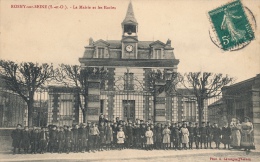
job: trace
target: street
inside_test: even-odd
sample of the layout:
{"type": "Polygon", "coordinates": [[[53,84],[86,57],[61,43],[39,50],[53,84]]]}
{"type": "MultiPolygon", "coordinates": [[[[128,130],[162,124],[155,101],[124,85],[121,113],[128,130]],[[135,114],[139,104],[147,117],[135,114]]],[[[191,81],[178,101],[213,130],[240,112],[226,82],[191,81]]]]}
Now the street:
{"type": "Polygon", "coordinates": [[[229,150],[220,149],[220,150],[211,149],[191,150],[177,150],[179,151],[171,150],[156,150],[150,151],[140,150],[126,149],[121,151],[117,150],[104,151],[100,152],[92,153],[76,153],[64,154],[66,153],[60,154],[56,153],[50,154],[52,153],[40,154],[19,154],[13,155],[9,153],[4,154],[0,154],[0,161],[139,161],[137,162],[148,161],[154,162],[161,161],[190,162],[197,162],[204,161],[202,162],[211,161],[227,161],[225,162],[231,161],[259,161],[259,157],[260,153],[258,150],[253,150],[247,155],[245,151],[229,150]]]}

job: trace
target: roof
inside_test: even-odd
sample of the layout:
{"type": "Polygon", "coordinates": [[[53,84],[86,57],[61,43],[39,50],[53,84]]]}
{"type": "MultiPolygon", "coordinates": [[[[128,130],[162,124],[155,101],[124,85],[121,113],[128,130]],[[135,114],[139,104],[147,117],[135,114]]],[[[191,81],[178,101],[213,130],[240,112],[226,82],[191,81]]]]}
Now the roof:
{"type": "Polygon", "coordinates": [[[254,86],[259,88],[260,86],[260,81],[255,81],[260,79],[260,74],[257,74],[256,77],[251,78],[237,83],[229,86],[224,86],[222,89],[222,91],[228,91],[228,95],[229,94],[241,93],[245,91],[249,91],[252,90],[253,85],[254,86]]]}
{"type": "MultiPolygon", "coordinates": [[[[103,41],[109,44],[109,46],[108,44],[109,48],[116,48],[121,49],[122,44],[121,40],[105,40],[107,41],[103,41]]],[[[156,42],[154,41],[138,41],[138,48],[150,48],[150,45],[156,42]]],[[[95,44],[97,41],[92,44],[94,45],[85,46],[87,47],[91,47],[95,46],[95,44]]]]}
{"type": "Polygon", "coordinates": [[[125,19],[123,20],[122,24],[128,24],[129,23],[138,24],[136,19],[135,18],[133,8],[131,0],[130,3],[129,3],[125,19]]]}

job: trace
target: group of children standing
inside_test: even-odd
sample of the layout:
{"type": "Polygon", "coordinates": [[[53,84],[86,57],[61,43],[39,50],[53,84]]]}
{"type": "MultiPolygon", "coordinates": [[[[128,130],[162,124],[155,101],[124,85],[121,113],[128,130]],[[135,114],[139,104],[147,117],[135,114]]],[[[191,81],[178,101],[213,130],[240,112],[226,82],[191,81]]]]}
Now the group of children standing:
{"type": "Polygon", "coordinates": [[[58,127],[54,125],[40,128],[34,127],[30,131],[26,126],[23,130],[20,124],[17,125],[17,129],[12,132],[13,144],[14,149],[13,152],[15,154],[17,148],[19,154],[22,148],[25,153],[36,153],[55,152],[60,153],[67,152],[65,153],[74,152],[91,152],[115,149],[121,150],[126,148],[143,149],[149,150],[158,149],[173,149],[177,150],[186,149],[193,149],[193,143],[195,143],[195,149],[202,149],[202,144],[205,150],[207,148],[212,148],[210,144],[214,141],[218,150],[221,141],[224,145],[224,148],[229,147],[231,133],[231,129],[228,127],[219,128],[216,123],[212,127],[208,121],[207,126],[204,122],[200,128],[197,123],[187,122],[183,122],[168,124],[170,123],[164,124],[158,123],[154,125],[148,122],[144,123],[143,121],[134,123],[118,120],[115,122],[108,121],[101,118],[98,124],[89,122],[86,124],[74,125],[74,127],[68,126],[58,127]]]}

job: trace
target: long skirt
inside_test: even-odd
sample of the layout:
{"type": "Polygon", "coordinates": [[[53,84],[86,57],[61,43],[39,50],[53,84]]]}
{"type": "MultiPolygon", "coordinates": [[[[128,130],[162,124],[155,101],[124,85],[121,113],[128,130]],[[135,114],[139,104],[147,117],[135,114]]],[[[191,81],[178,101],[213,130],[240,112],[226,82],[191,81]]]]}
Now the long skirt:
{"type": "Polygon", "coordinates": [[[245,133],[241,133],[241,141],[240,145],[241,143],[241,148],[251,149],[255,149],[254,138],[252,131],[250,134],[245,133]]]}
{"type": "Polygon", "coordinates": [[[231,140],[231,146],[234,147],[240,147],[241,138],[241,134],[239,130],[234,130],[232,131],[231,140]]]}

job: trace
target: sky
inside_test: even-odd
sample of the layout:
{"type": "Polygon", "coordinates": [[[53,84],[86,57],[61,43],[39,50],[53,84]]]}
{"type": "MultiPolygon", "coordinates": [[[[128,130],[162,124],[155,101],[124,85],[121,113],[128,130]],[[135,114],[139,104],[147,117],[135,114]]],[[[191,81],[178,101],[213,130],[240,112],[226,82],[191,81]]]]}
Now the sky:
{"type": "MultiPolygon", "coordinates": [[[[121,24],[125,16],[129,1],[130,0],[42,0],[1,0],[0,18],[1,26],[0,58],[19,62],[28,61],[43,63],[47,62],[55,65],[63,63],[68,64],[79,64],[78,59],[83,56],[84,51],[84,47],[88,45],[89,38],[92,37],[94,41],[100,39],[107,40],[121,40],[122,31],[121,24]],[[14,8],[14,5],[36,5],[59,6],[64,9],[24,8],[14,8]],[[92,9],[99,6],[113,7],[116,9],[92,9]],[[72,9],[81,5],[91,7],[91,9],[72,9]]],[[[210,11],[232,1],[228,0],[132,0],[135,16],[139,24],[138,29],[138,39],[142,41],[154,41],[159,40],[166,43],[167,39],[171,40],[176,59],[180,60],[178,67],[180,73],[201,71],[227,74],[233,77],[237,78],[237,82],[253,77],[260,73],[260,43],[259,39],[260,33],[258,28],[255,29],[255,39],[245,48],[234,52],[224,51],[215,46],[210,39],[209,32],[211,25],[207,13],[210,11]]],[[[251,10],[256,20],[256,25],[259,25],[260,19],[260,1],[254,0],[241,0],[242,4],[251,10]]]]}

